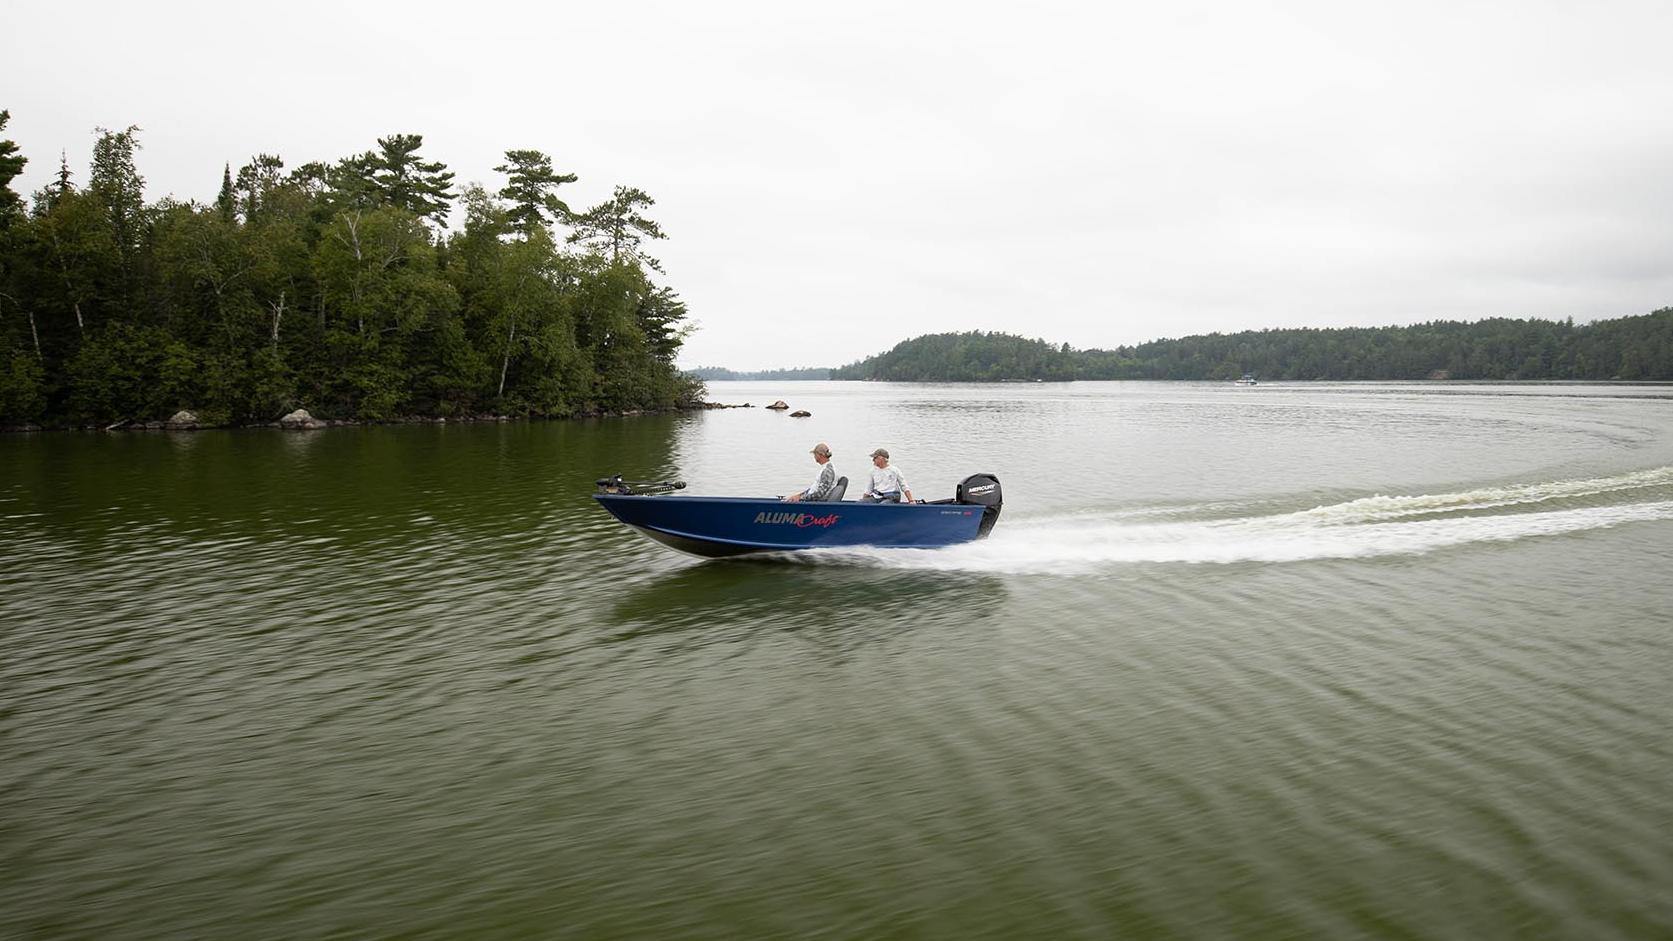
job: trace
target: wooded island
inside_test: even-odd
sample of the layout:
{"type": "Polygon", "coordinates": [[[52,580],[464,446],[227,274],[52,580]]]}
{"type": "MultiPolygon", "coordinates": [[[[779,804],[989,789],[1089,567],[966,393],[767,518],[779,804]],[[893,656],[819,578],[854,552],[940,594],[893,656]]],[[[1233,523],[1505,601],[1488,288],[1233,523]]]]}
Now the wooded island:
{"type": "Polygon", "coordinates": [[[1491,319],[1470,323],[1441,321],[1402,327],[1261,330],[1160,340],[1111,350],[1074,348],[1008,334],[978,332],[935,334],[904,341],[888,351],[830,371],[834,380],[930,381],[1229,380],[1248,374],[1274,380],[1673,380],[1673,307],[1648,314],[1577,325],[1570,321],[1491,319]]]}
{"type": "Polygon", "coordinates": [[[503,187],[492,192],[474,184],[457,191],[445,165],[422,158],[420,134],[393,134],[362,154],[289,168],[279,156],[263,154],[224,174],[215,203],[144,200],[137,127],[99,131],[84,183],[62,160],[56,180],[25,203],[9,186],[27,162],[12,141],[0,139],[0,424],[84,425],[165,418],[178,409],[193,409],[207,423],[265,423],[300,405],[329,418],[384,420],[413,416],[563,416],[672,408],[701,398],[702,385],[673,366],[685,334],[686,307],[672,289],[655,281],[662,269],[645,245],[666,236],[644,213],[654,201],[639,189],[618,185],[608,201],[573,211],[557,194],[577,176],[555,171],[549,156],[534,150],[506,150],[503,187]],[[463,225],[451,232],[442,226],[452,214],[463,225]]]}

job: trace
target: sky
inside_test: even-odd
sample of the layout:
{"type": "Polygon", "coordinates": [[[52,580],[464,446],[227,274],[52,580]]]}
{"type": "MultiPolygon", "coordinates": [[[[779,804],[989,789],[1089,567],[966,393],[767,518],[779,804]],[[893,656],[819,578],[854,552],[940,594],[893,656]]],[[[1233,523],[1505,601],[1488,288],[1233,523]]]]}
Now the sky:
{"type": "Polygon", "coordinates": [[[697,324],[680,363],[748,369],[843,365],[923,333],[988,329],[1105,349],[1164,337],[1276,327],[1383,325],[1498,316],[1597,320],[1673,305],[1673,2],[1480,2],[840,3],[285,3],[62,3],[12,5],[0,43],[0,107],[13,115],[5,133],[32,160],[13,188],[27,195],[51,179],[62,151],[83,182],[96,127],[139,126],[147,198],[214,199],[224,165],[275,152],[290,166],[360,153],[391,133],[422,133],[424,155],[494,190],[505,149],[537,148],[580,179],[559,192],[576,209],[602,201],[617,184],[645,189],[669,238],[653,249],[697,324]]]}

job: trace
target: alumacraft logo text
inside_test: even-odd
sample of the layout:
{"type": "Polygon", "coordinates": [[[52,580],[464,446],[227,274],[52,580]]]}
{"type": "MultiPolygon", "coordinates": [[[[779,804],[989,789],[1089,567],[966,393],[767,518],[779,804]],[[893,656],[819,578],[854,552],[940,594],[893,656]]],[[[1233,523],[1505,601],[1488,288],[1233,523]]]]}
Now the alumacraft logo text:
{"type": "Polygon", "coordinates": [[[792,525],[805,528],[814,526],[825,528],[836,524],[839,519],[839,514],[831,514],[824,516],[817,516],[807,513],[779,512],[760,512],[755,516],[754,523],[759,524],[769,524],[792,525]]]}

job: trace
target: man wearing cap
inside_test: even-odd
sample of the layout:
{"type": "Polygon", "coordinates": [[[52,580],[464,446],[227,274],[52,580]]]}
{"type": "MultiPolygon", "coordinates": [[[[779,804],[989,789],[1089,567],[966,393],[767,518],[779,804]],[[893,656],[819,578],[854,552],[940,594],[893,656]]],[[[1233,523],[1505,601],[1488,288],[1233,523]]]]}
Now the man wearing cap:
{"type": "Polygon", "coordinates": [[[913,502],[911,491],[899,469],[889,466],[889,453],[886,449],[878,448],[871,453],[874,469],[871,474],[870,485],[862,498],[875,503],[893,502],[898,503],[904,499],[908,503],[913,502]]]}
{"type": "Polygon", "coordinates": [[[803,491],[785,496],[784,500],[790,502],[811,501],[824,501],[829,497],[836,485],[837,476],[834,469],[830,464],[831,450],[826,443],[820,442],[812,450],[813,458],[820,467],[814,483],[803,491]]]}

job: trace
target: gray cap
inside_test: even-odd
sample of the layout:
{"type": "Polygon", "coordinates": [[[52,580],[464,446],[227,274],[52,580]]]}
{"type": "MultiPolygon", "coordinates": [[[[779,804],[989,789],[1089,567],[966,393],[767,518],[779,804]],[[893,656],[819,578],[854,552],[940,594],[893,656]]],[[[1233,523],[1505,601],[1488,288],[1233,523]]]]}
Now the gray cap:
{"type": "Polygon", "coordinates": [[[883,448],[879,448],[871,452],[871,457],[878,457],[880,456],[886,459],[890,457],[889,452],[883,448]]]}
{"type": "Polygon", "coordinates": [[[825,442],[820,442],[812,449],[811,453],[828,457],[832,454],[830,447],[825,442]]]}

